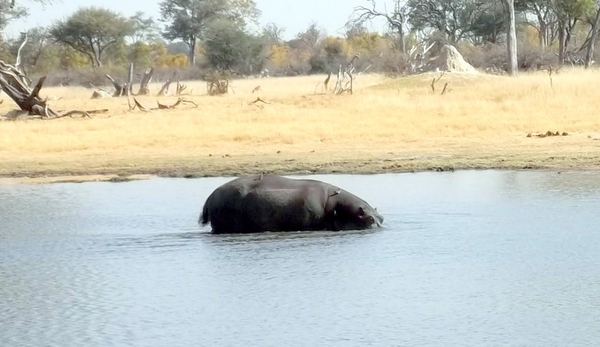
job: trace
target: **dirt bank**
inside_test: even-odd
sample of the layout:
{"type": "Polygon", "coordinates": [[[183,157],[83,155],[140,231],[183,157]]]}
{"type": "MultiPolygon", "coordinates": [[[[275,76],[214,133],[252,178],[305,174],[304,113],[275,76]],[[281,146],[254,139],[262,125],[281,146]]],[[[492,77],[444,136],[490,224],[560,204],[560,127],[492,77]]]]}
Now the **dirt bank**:
{"type": "Polygon", "coordinates": [[[108,156],[79,157],[71,161],[60,158],[29,158],[16,161],[3,161],[0,165],[0,184],[31,183],[109,181],[119,182],[128,180],[158,177],[188,177],[233,176],[258,173],[297,174],[317,174],[340,173],[365,174],[428,171],[445,171],[475,169],[534,169],[564,171],[569,170],[600,170],[600,133],[581,133],[557,137],[537,138],[524,135],[491,139],[453,139],[435,138],[407,145],[402,148],[377,144],[368,149],[351,149],[334,146],[329,151],[323,148],[319,150],[301,151],[291,148],[273,152],[244,153],[231,151],[226,153],[183,155],[179,153],[156,157],[139,155],[128,157],[121,156],[115,160],[108,156]]]}

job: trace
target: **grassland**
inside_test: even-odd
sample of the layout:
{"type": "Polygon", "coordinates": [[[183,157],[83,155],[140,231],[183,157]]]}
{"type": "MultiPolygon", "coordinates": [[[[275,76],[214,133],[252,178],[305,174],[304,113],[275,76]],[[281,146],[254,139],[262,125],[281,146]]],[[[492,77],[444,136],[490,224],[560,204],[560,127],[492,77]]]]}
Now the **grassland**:
{"type": "MultiPolygon", "coordinates": [[[[235,80],[231,82],[234,92],[224,96],[206,96],[203,82],[188,82],[189,99],[199,106],[183,105],[173,110],[158,110],[148,113],[129,110],[126,98],[90,100],[91,90],[83,88],[59,87],[43,89],[41,95],[49,97],[51,106],[59,110],[108,108],[110,112],[87,119],[0,121],[0,182],[45,182],[49,181],[124,178],[134,175],[191,176],[234,175],[259,172],[282,173],[372,173],[448,169],[524,168],[564,170],[565,169],[600,169],[600,96],[594,86],[600,78],[600,71],[568,70],[552,76],[552,84],[547,73],[523,74],[516,78],[485,75],[445,74],[436,84],[436,93],[431,92],[431,80],[440,74],[429,74],[393,79],[375,75],[363,75],[356,78],[354,95],[315,94],[315,87],[325,76],[318,76],[235,80]],[[526,137],[530,133],[544,133],[548,131],[567,132],[568,136],[526,137]],[[251,103],[258,96],[270,103],[261,108],[251,103]],[[449,90],[444,96],[439,93],[446,82],[449,90]],[[259,84],[262,92],[250,93],[259,84]]],[[[163,104],[173,104],[178,97],[143,96],[138,98],[142,104],[152,108],[158,99],[163,104]]],[[[7,113],[17,106],[3,94],[0,114],[7,113]]],[[[159,86],[155,85],[151,89],[155,94],[159,86]]]]}

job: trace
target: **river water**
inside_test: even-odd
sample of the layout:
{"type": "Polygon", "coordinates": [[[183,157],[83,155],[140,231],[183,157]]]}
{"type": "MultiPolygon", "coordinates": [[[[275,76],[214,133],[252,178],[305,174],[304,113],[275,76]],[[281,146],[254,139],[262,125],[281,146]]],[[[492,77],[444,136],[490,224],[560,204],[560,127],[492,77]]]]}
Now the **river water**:
{"type": "Polygon", "coordinates": [[[57,346],[212,346],[596,346],[600,340],[600,172],[464,171],[439,173],[393,174],[365,176],[341,175],[313,176],[351,191],[377,207],[386,220],[384,228],[360,232],[274,233],[251,235],[213,235],[197,225],[198,214],[207,195],[230,178],[158,179],[120,183],[100,183],[29,185],[0,185],[0,347],[57,346]]]}

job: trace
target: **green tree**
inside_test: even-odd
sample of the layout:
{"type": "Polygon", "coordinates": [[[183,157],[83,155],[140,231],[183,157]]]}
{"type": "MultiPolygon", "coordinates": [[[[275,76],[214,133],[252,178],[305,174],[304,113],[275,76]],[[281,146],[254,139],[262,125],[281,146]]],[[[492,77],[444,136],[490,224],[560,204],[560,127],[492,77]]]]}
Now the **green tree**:
{"type": "Polygon", "coordinates": [[[113,66],[124,66],[128,65],[129,61],[129,48],[125,41],[124,37],[123,39],[118,40],[113,44],[108,47],[105,51],[104,58],[104,63],[113,66]]]}
{"type": "Polygon", "coordinates": [[[334,71],[340,64],[344,64],[347,60],[350,47],[346,40],[342,38],[329,36],[323,41],[321,45],[323,50],[326,66],[326,71],[334,71]]]}
{"type": "Polygon", "coordinates": [[[27,16],[27,11],[24,7],[18,6],[12,6],[8,1],[4,0],[5,1],[0,1],[0,30],[4,29],[10,21],[21,18],[27,16]]]}
{"type": "Polygon", "coordinates": [[[578,21],[591,15],[595,10],[595,0],[555,0],[555,6],[558,22],[558,37],[559,43],[558,62],[560,65],[564,64],[569,44],[572,37],[572,33],[578,21]]]}
{"type": "Polygon", "coordinates": [[[141,11],[130,17],[133,27],[133,32],[132,37],[133,43],[144,42],[153,42],[158,41],[161,37],[161,29],[157,22],[151,17],[145,17],[144,13],[141,11]]]}
{"type": "Polygon", "coordinates": [[[81,52],[74,49],[68,45],[63,44],[59,45],[55,45],[59,50],[58,54],[60,58],[59,63],[60,68],[65,70],[74,69],[79,69],[84,67],[89,64],[89,57],[81,52]]]}
{"type": "Polygon", "coordinates": [[[10,42],[5,41],[3,37],[1,35],[0,38],[0,61],[14,61],[16,56],[13,53],[10,42]]]}
{"type": "Polygon", "coordinates": [[[66,44],[89,57],[91,64],[95,67],[101,67],[103,56],[107,48],[120,42],[126,37],[134,33],[134,28],[131,21],[119,14],[109,10],[92,6],[90,7],[81,8],[65,20],[59,21],[51,28],[50,32],[53,39],[57,42],[66,44]]]}
{"type": "Polygon", "coordinates": [[[130,53],[129,60],[134,63],[134,66],[139,67],[153,67],[152,62],[153,63],[151,54],[152,50],[151,45],[145,42],[138,41],[132,44],[130,53]]]}
{"type": "Polygon", "coordinates": [[[189,66],[195,66],[196,46],[199,40],[205,40],[211,25],[218,25],[224,21],[230,22],[242,28],[246,25],[248,21],[254,21],[260,13],[257,8],[254,0],[165,0],[160,3],[162,21],[167,23],[166,31],[162,34],[166,39],[171,40],[181,39],[188,47],[189,66]]]}
{"type": "Polygon", "coordinates": [[[507,26],[507,20],[505,8],[499,3],[495,1],[491,1],[487,4],[483,4],[480,9],[474,17],[474,18],[469,29],[471,35],[475,42],[485,42],[498,43],[502,37],[506,34],[507,26]]]}
{"type": "Polygon", "coordinates": [[[204,45],[206,57],[213,68],[219,70],[234,71],[243,74],[249,74],[256,73],[262,69],[263,61],[266,60],[263,42],[260,37],[252,35],[247,33],[237,25],[231,22],[224,21],[211,26],[211,30],[207,33],[204,45]]]}
{"type": "Polygon", "coordinates": [[[450,42],[454,44],[471,34],[476,21],[487,8],[489,5],[489,1],[483,0],[408,0],[407,5],[409,15],[408,22],[416,30],[432,29],[443,33],[450,42]]]}
{"type": "Polygon", "coordinates": [[[38,51],[39,55],[35,61],[35,65],[31,65],[30,72],[33,74],[47,74],[56,71],[60,66],[60,60],[61,58],[60,53],[61,47],[57,45],[53,45],[48,42],[43,48],[42,50],[38,51]]]}

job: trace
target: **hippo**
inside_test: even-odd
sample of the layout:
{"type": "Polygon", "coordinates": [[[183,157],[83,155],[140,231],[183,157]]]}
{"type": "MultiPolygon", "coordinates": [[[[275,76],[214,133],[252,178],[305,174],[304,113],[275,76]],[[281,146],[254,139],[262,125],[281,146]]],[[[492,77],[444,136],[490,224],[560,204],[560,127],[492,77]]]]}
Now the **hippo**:
{"type": "Polygon", "coordinates": [[[259,175],[240,177],[222,185],[210,194],[205,203],[199,219],[201,225],[211,224],[212,232],[216,234],[231,233],[253,233],[271,231],[320,231],[361,230],[383,225],[383,217],[365,201],[349,192],[327,183],[311,179],[293,179],[275,175],[259,175]]]}

